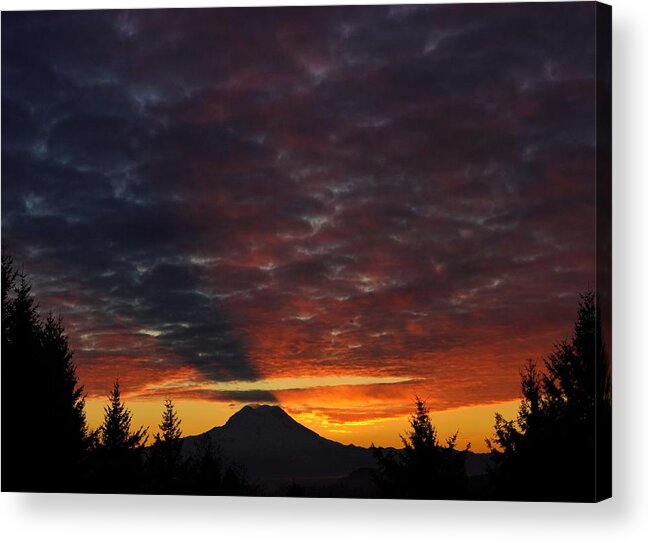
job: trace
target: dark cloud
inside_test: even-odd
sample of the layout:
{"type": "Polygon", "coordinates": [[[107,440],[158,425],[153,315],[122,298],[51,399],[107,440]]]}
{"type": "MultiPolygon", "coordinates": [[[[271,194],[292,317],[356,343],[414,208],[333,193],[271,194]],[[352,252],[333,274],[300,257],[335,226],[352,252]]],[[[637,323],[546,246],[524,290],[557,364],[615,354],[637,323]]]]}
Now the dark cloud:
{"type": "Polygon", "coordinates": [[[186,390],[180,389],[175,389],[171,390],[164,390],[159,392],[149,393],[140,393],[134,397],[139,400],[148,399],[159,399],[169,397],[171,392],[176,399],[188,399],[223,402],[248,403],[276,403],[277,400],[273,392],[266,390],[219,390],[197,389],[186,390]]]}
{"type": "Polygon", "coordinates": [[[32,274],[43,306],[61,311],[71,334],[80,371],[90,390],[106,389],[112,373],[130,374],[132,387],[171,380],[254,380],[266,377],[329,374],[397,375],[428,378],[440,404],[498,400],[517,396],[518,365],[527,357],[541,355],[570,329],[578,291],[594,285],[594,17],[591,3],[542,4],[4,13],[2,20],[2,239],[32,274]]]}

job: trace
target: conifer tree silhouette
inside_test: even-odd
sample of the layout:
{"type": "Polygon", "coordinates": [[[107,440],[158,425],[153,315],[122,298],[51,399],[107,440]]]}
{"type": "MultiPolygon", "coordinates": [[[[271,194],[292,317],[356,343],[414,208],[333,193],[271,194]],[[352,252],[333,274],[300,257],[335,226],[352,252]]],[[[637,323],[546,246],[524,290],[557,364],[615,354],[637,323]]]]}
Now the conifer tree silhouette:
{"type": "Polygon", "coordinates": [[[186,475],[184,463],[182,457],[181,422],[171,399],[166,399],[161,422],[159,426],[160,431],[154,436],[154,442],[149,451],[149,473],[151,492],[175,493],[179,491],[186,475]]]}
{"type": "Polygon", "coordinates": [[[160,432],[156,434],[156,441],[167,443],[178,447],[182,432],[180,428],[181,420],[179,419],[171,399],[165,399],[165,409],[162,416],[162,420],[159,426],[160,432]]]}
{"type": "Polygon", "coordinates": [[[436,430],[432,423],[428,408],[423,400],[416,396],[415,405],[415,412],[410,419],[410,430],[406,436],[400,436],[405,449],[397,452],[387,452],[380,448],[372,447],[378,464],[378,473],[376,483],[385,496],[396,498],[441,499],[463,498],[466,494],[467,478],[465,471],[465,463],[469,446],[464,450],[456,450],[457,433],[447,439],[444,447],[440,444],[436,430]]]}
{"type": "Polygon", "coordinates": [[[99,430],[99,440],[96,452],[96,470],[97,482],[101,490],[111,493],[121,492],[128,493],[140,491],[143,483],[142,459],[142,453],[148,437],[148,430],[142,427],[134,431],[131,430],[132,414],[121,400],[119,381],[117,379],[109,396],[109,404],[104,407],[104,420],[99,430]]]}
{"type": "Polygon", "coordinates": [[[594,292],[588,291],[580,296],[572,340],[560,342],[544,361],[543,372],[530,360],[521,375],[522,398],[517,419],[508,421],[501,414],[496,414],[493,438],[487,440],[497,467],[493,473],[498,498],[525,500],[592,501],[596,498],[595,484],[596,480],[597,423],[604,427],[603,440],[610,439],[606,432],[610,427],[610,387],[607,355],[601,337],[601,327],[597,300],[594,292]]]}
{"type": "Polygon", "coordinates": [[[27,274],[14,269],[12,257],[2,253],[2,424],[3,442],[20,443],[12,446],[3,446],[2,461],[3,471],[2,482],[3,490],[56,492],[80,490],[84,479],[84,461],[89,442],[84,409],[83,389],[79,384],[62,321],[50,314],[42,322],[27,274]]]}
{"type": "Polygon", "coordinates": [[[36,304],[31,292],[31,287],[24,272],[15,272],[10,257],[2,257],[2,279],[10,279],[3,286],[2,392],[2,426],[3,442],[19,442],[20,446],[2,446],[2,489],[6,491],[44,491],[42,455],[42,443],[34,426],[42,413],[43,390],[41,368],[41,323],[36,304]],[[25,393],[25,385],[29,385],[29,393],[25,393]]]}
{"type": "Polygon", "coordinates": [[[136,450],[143,446],[147,437],[147,430],[141,427],[132,433],[131,428],[132,414],[121,400],[119,381],[116,380],[113,389],[108,397],[109,403],[104,409],[105,414],[103,423],[100,429],[100,442],[103,447],[109,451],[120,450],[136,450]]]}
{"type": "Polygon", "coordinates": [[[83,395],[83,387],[79,385],[75,367],[72,362],[72,355],[61,319],[49,313],[42,329],[43,368],[45,383],[44,395],[47,399],[47,408],[43,410],[44,421],[43,425],[48,443],[46,478],[50,478],[47,485],[57,491],[70,491],[79,490],[84,482],[85,455],[89,445],[89,437],[85,413],[85,399],[83,395]]]}

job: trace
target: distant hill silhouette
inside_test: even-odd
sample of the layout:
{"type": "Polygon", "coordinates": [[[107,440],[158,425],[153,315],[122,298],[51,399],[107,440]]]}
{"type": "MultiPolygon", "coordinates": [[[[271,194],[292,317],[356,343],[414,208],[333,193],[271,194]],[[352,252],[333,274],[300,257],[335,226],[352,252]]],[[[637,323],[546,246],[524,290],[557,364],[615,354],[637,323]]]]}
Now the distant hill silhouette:
{"type": "Polygon", "coordinates": [[[297,422],[278,406],[261,405],[257,406],[246,406],[232,416],[223,426],[213,428],[203,435],[187,437],[183,439],[183,452],[189,456],[197,449],[204,435],[208,436],[215,447],[219,449],[223,456],[243,466],[251,477],[265,481],[319,478],[335,478],[342,477],[361,467],[375,467],[375,461],[369,449],[351,445],[347,446],[325,438],[297,422]]]}
{"type": "MultiPolygon", "coordinates": [[[[297,422],[280,407],[267,405],[247,405],[236,413],[222,426],[216,427],[200,435],[185,437],[183,441],[183,453],[188,456],[193,454],[206,436],[225,458],[235,462],[245,468],[248,475],[272,487],[295,482],[307,485],[327,484],[337,481],[352,485],[368,485],[370,481],[369,473],[376,468],[377,463],[370,448],[342,444],[325,438],[297,422]]],[[[470,476],[482,474],[489,462],[488,454],[470,454],[467,463],[467,469],[470,476]]]]}

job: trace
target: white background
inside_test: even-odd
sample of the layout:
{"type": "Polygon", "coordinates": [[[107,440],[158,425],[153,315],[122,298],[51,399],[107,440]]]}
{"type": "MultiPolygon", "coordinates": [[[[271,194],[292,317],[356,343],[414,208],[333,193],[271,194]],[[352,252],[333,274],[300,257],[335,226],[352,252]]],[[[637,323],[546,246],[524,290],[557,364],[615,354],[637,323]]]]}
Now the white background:
{"type": "MultiPolygon", "coordinates": [[[[646,0],[613,0],[613,54],[614,102],[613,279],[614,437],[614,498],[601,504],[559,504],[381,501],[319,499],[180,497],[75,495],[0,494],[0,536],[7,541],[38,540],[153,540],[182,542],[186,540],[304,540],[308,541],[448,539],[495,541],[618,540],[651,540],[651,423],[647,399],[651,382],[649,349],[650,317],[651,179],[647,166],[651,153],[650,127],[651,73],[651,3],[646,0]]],[[[259,1],[99,0],[0,0],[1,10],[216,6],[229,5],[319,4],[313,1],[259,1]]],[[[354,0],[355,4],[396,2],[369,2],[354,0]]]]}

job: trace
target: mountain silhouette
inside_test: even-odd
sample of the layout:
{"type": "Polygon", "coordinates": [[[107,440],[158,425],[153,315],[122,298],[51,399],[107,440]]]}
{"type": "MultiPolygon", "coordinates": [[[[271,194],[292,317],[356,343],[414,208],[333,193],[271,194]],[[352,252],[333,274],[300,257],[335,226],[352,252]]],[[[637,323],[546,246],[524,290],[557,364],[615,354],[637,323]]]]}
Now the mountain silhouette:
{"type": "Polygon", "coordinates": [[[208,437],[224,458],[235,462],[244,467],[249,475],[264,481],[287,481],[302,479],[334,479],[345,476],[357,469],[375,467],[375,462],[371,450],[353,445],[345,445],[325,438],[297,422],[278,406],[260,405],[247,405],[237,412],[222,426],[216,427],[201,435],[185,437],[183,447],[185,454],[190,455],[196,450],[203,438],[208,437]]]}
{"type": "MultiPolygon", "coordinates": [[[[277,488],[292,483],[315,485],[338,483],[356,487],[372,487],[372,473],[378,465],[371,449],[352,445],[346,445],[325,438],[294,420],[280,406],[260,405],[247,405],[230,417],[223,426],[216,427],[202,434],[183,438],[183,453],[188,457],[198,450],[203,440],[208,438],[215,449],[219,450],[223,458],[246,468],[247,475],[262,482],[269,488],[277,488]]],[[[466,471],[469,476],[482,476],[490,462],[489,454],[475,454],[470,451],[466,464],[466,471]]]]}

